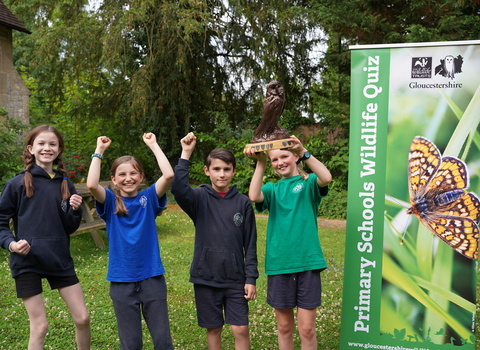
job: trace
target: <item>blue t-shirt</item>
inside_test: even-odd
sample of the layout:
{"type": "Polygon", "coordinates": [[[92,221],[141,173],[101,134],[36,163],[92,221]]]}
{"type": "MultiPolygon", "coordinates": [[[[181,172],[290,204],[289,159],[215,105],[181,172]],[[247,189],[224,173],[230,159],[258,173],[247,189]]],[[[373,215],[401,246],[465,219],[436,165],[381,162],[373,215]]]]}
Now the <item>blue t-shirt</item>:
{"type": "Polygon", "coordinates": [[[166,195],[158,198],[154,185],[140,192],[134,197],[122,197],[129,214],[123,215],[114,214],[116,208],[114,192],[106,188],[106,198],[103,204],[96,202],[96,208],[99,215],[106,223],[107,235],[109,242],[109,257],[108,270],[106,280],[114,282],[137,282],[152,277],[164,274],[165,270],[161,260],[155,220],[157,216],[166,206],[166,195]]]}

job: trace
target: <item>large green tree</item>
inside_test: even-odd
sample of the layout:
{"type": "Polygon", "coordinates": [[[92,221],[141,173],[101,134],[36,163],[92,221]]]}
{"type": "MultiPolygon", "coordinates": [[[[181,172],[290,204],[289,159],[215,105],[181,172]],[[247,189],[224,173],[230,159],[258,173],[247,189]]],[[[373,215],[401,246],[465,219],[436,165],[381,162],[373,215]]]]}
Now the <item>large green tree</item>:
{"type": "Polygon", "coordinates": [[[226,121],[232,129],[245,130],[245,125],[253,125],[259,122],[265,86],[272,79],[280,80],[285,87],[288,103],[285,114],[285,123],[292,128],[303,120],[313,122],[313,109],[309,101],[308,91],[319,69],[308,56],[318,39],[311,35],[314,25],[309,24],[308,9],[302,2],[277,0],[262,2],[238,1],[204,1],[200,0],[166,1],[145,0],[137,1],[103,1],[98,9],[91,11],[84,0],[11,0],[5,2],[26,24],[33,34],[29,36],[18,34],[16,57],[17,66],[23,66],[25,75],[35,79],[34,97],[37,107],[36,122],[53,122],[70,118],[83,133],[97,130],[113,133],[122,140],[117,151],[123,153],[135,149],[139,133],[146,129],[156,132],[169,155],[179,154],[179,138],[189,131],[206,132],[212,130],[221,122],[226,121]]]}

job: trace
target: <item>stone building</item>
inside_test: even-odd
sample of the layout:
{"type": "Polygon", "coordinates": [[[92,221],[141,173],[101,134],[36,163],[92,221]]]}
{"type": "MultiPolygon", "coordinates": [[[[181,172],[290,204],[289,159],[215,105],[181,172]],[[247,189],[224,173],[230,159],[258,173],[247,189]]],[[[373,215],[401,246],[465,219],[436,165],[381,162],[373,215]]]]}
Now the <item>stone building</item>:
{"type": "Polygon", "coordinates": [[[31,33],[19,19],[0,1],[0,107],[6,110],[9,116],[22,121],[23,123],[28,124],[29,120],[29,100],[30,92],[22,80],[13,63],[13,55],[12,32],[14,30],[31,34],[31,33]]]}

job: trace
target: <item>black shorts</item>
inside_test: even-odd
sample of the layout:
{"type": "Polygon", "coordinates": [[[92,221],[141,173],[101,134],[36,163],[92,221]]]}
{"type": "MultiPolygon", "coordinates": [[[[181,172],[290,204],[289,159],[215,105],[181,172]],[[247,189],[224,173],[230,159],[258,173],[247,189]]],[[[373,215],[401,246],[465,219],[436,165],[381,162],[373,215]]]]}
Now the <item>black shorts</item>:
{"type": "Polygon", "coordinates": [[[226,323],[231,325],[240,326],[248,325],[248,301],[245,297],[245,293],[243,289],[241,290],[225,288],[217,288],[199,284],[194,284],[195,296],[198,324],[200,327],[213,329],[222,327],[226,323]]]}
{"type": "Polygon", "coordinates": [[[21,274],[14,278],[15,280],[17,296],[19,298],[24,298],[43,293],[42,284],[42,278],[46,278],[49,283],[52,290],[55,289],[66,287],[79,283],[78,277],[76,275],[68,276],[62,276],[42,275],[37,273],[31,272],[27,272],[21,274]]]}
{"type": "Polygon", "coordinates": [[[268,280],[267,303],[274,308],[278,309],[299,307],[305,309],[313,309],[319,307],[321,304],[321,285],[320,270],[315,270],[309,271],[288,274],[272,275],[267,276],[268,280]]]}

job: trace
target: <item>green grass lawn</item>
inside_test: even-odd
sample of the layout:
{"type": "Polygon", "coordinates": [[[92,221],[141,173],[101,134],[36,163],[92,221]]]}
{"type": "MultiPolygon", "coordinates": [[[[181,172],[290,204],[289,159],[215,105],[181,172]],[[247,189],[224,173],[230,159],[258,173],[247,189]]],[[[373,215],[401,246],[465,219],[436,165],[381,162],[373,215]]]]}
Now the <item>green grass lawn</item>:
{"type": "MultiPolygon", "coordinates": [[[[159,236],[162,256],[167,272],[168,298],[170,314],[170,323],[175,349],[206,349],[205,333],[197,324],[192,284],[188,282],[191,259],[193,250],[194,230],[193,224],[183,212],[167,210],[158,220],[159,236]]],[[[72,237],[71,249],[91,317],[92,339],[92,349],[119,349],[119,344],[117,336],[115,318],[108,293],[109,285],[105,279],[108,259],[108,250],[97,248],[89,234],[72,237]]],[[[319,349],[330,350],[339,349],[344,259],[345,230],[321,227],[319,233],[329,268],[322,273],[323,294],[323,304],[318,310],[317,324],[319,349]]],[[[21,301],[15,297],[14,282],[10,275],[8,252],[0,249],[0,349],[27,349],[29,327],[27,315],[21,301]]],[[[257,221],[259,234],[258,251],[260,276],[257,284],[258,298],[250,303],[250,328],[252,349],[276,349],[276,324],[272,308],[266,304],[266,277],[264,273],[265,232],[267,220],[260,217],[257,221]]],[[[49,331],[46,338],[45,349],[75,349],[74,329],[69,312],[57,291],[50,291],[48,284],[44,282],[44,295],[49,323],[49,331]]],[[[234,349],[233,336],[228,326],[223,333],[223,349],[234,349]]],[[[148,331],[144,325],[144,349],[153,349],[148,331]]],[[[295,339],[296,348],[301,347],[297,333],[295,339]]]]}

